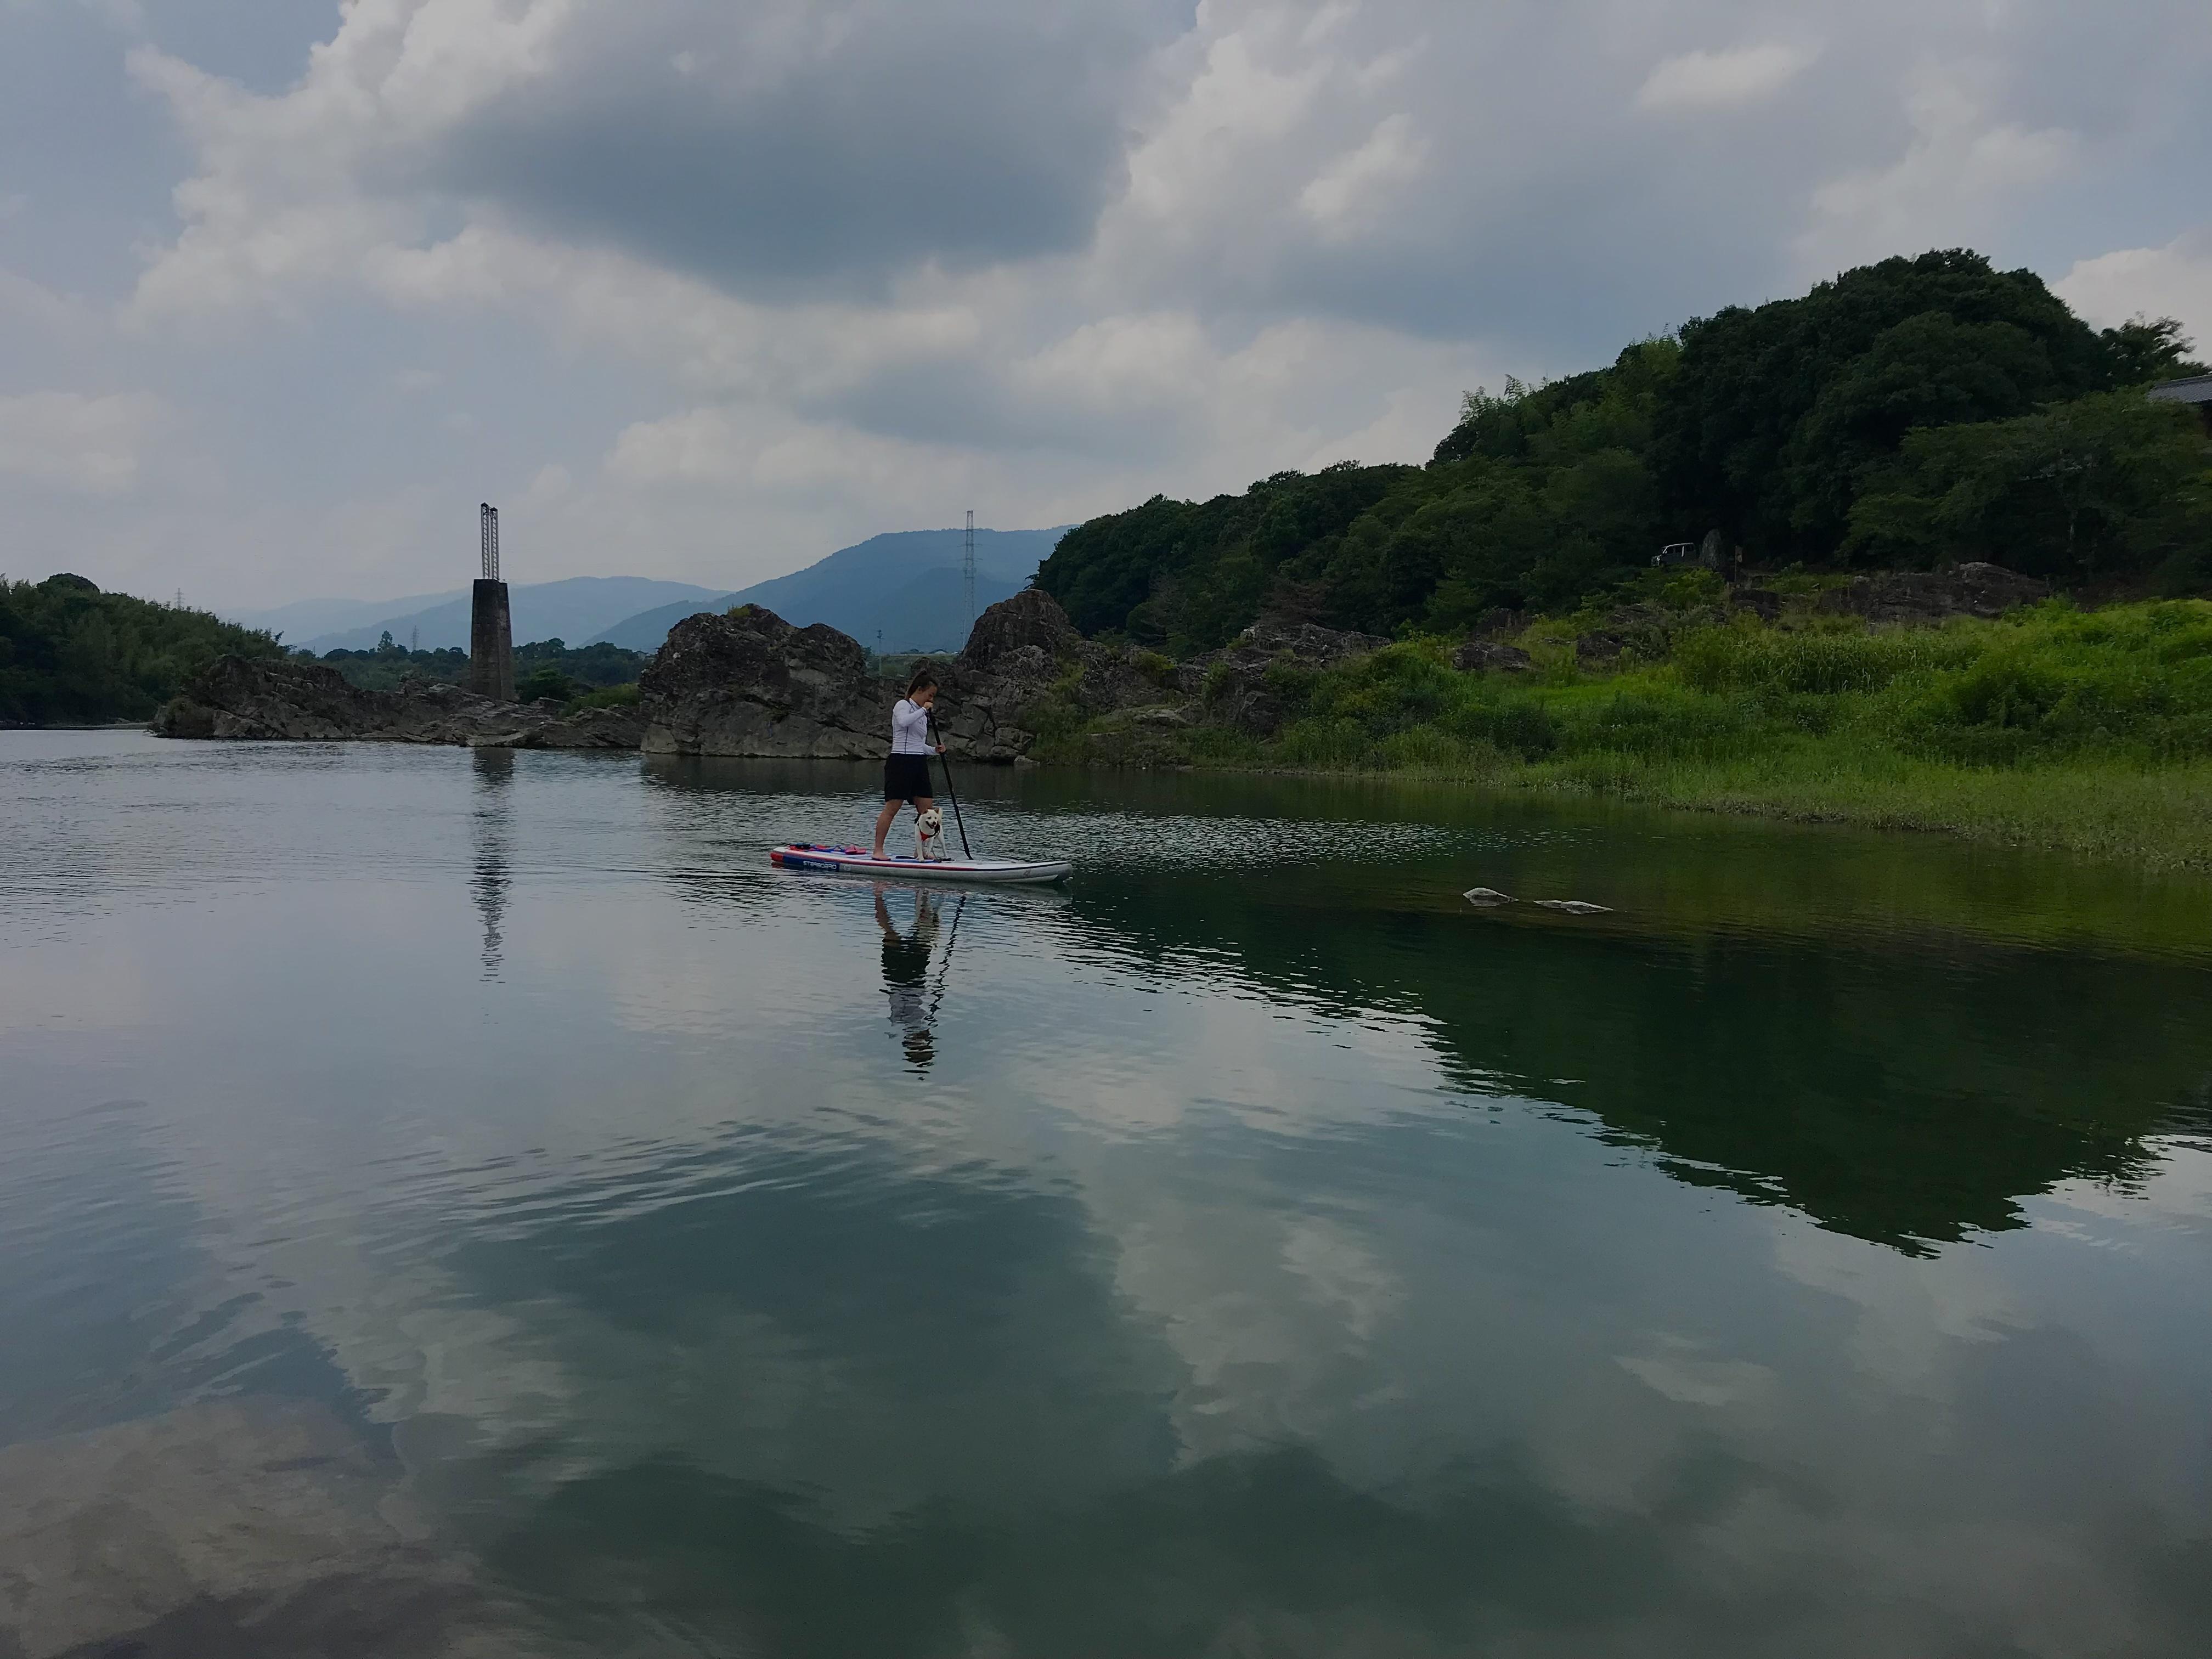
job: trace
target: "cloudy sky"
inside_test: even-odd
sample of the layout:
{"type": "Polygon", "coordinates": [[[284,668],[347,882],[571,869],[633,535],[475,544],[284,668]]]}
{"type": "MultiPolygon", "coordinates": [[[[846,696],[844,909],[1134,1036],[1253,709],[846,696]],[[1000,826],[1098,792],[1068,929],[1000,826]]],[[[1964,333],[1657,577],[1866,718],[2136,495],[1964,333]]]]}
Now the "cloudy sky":
{"type": "Polygon", "coordinates": [[[1785,294],[1864,258],[1961,243],[2044,273],[2093,321],[2171,313],[2212,340],[2212,5],[2206,0],[1865,0],[1815,7],[1665,0],[0,0],[0,568],[21,577],[70,568],[105,585],[228,608],[453,587],[474,572],[476,502],[501,505],[510,579],[637,573],[735,587],[885,528],[1068,522],[1163,493],[1205,495],[1288,466],[1425,458],[1467,386],[1575,371],[1688,315],[1785,294]]]}

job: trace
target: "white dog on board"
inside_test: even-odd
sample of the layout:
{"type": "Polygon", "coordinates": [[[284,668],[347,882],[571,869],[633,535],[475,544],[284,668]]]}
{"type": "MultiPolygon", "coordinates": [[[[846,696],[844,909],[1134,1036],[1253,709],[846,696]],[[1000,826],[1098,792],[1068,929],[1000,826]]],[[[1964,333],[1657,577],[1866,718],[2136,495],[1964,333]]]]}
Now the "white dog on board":
{"type": "Polygon", "coordinates": [[[917,814],[916,828],[915,858],[923,860],[937,860],[950,859],[950,852],[942,832],[942,814],[939,809],[933,807],[917,814]]]}

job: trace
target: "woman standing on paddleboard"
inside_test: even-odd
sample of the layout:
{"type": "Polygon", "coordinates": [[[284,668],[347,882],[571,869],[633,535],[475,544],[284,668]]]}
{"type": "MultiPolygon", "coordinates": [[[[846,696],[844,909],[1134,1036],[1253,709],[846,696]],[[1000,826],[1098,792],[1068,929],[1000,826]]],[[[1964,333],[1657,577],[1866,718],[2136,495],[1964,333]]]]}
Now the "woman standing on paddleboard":
{"type": "Polygon", "coordinates": [[[934,806],[929,766],[929,755],[943,752],[942,745],[932,745],[928,732],[929,712],[936,697],[937,684],[926,669],[916,669],[905,696],[895,706],[892,714],[891,749],[885,763],[883,808],[875,825],[873,854],[878,860],[884,856],[884,840],[902,804],[911,804],[917,815],[934,806]]]}

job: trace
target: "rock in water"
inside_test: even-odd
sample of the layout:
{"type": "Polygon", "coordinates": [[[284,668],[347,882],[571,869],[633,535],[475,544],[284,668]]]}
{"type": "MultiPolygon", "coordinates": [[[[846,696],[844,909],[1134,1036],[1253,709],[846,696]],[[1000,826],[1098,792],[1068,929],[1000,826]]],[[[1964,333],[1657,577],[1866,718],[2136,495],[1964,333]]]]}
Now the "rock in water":
{"type": "Polygon", "coordinates": [[[143,1659],[385,1653],[473,1659],[539,1651],[546,1635],[532,1615],[489,1589],[471,1561],[431,1533],[393,1486],[394,1469],[323,1407],[246,1395],[185,1407],[163,1416],[0,1449],[0,1652],[37,1659],[129,1654],[143,1659]]]}
{"type": "Polygon", "coordinates": [[[331,741],[350,740],[574,749],[635,749],[643,724],[638,713],[628,708],[589,710],[565,719],[556,703],[500,703],[447,684],[411,681],[398,690],[370,690],[354,686],[333,668],[297,659],[222,657],[192,676],[153,722],[156,734],[181,738],[331,741]]]}
{"type": "Polygon", "coordinates": [[[706,756],[839,758],[880,757],[888,752],[890,709],[901,689],[868,672],[863,648],[848,635],[823,623],[799,629],[760,605],[744,605],[722,615],[700,613],[679,622],[640,678],[641,702],[646,721],[641,746],[650,753],[706,756]]]}
{"type": "Polygon", "coordinates": [[[1515,902],[1511,896],[1492,889],[1479,886],[1467,890],[1462,896],[1470,902],[1480,907],[1493,907],[1515,902]]]}
{"type": "Polygon", "coordinates": [[[1584,915],[1611,913],[1608,908],[1587,902],[1571,900],[1540,900],[1530,902],[1534,906],[1570,915],[1584,915]]]}

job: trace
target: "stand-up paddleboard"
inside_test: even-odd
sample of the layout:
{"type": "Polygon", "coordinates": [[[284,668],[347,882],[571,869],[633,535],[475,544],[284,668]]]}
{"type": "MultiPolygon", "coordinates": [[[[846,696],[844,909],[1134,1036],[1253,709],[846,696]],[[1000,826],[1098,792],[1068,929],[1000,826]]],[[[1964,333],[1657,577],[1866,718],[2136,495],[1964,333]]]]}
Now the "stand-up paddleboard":
{"type": "Polygon", "coordinates": [[[770,862],[783,869],[891,877],[905,880],[919,878],[999,883],[1051,883],[1071,875],[1073,865],[1066,861],[969,858],[921,860],[908,856],[877,856],[857,846],[832,847],[796,842],[776,848],[769,853],[770,862]]]}

